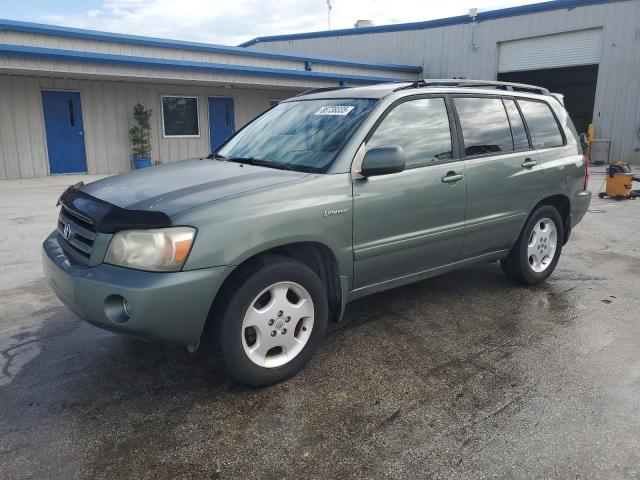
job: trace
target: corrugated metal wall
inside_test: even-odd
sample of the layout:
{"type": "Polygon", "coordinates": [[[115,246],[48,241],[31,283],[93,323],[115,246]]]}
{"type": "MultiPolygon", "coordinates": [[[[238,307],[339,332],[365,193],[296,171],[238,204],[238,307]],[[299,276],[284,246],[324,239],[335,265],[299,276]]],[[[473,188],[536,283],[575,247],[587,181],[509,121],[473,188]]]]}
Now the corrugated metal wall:
{"type": "Polygon", "coordinates": [[[471,23],[423,30],[377,33],[271,42],[261,42],[251,48],[308,55],[330,55],[367,61],[423,65],[425,78],[461,77],[493,80],[497,79],[499,43],[512,40],[603,27],[603,40],[595,103],[594,116],[598,138],[611,138],[611,158],[640,163],[640,51],[640,0],[629,1],[594,5],[511,17],[480,22],[474,27],[471,23]]]}
{"type": "MultiPolygon", "coordinates": [[[[166,59],[284,69],[301,71],[305,71],[305,62],[301,60],[277,59],[207,52],[194,50],[147,46],[108,41],[101,41],[78,38],[67,38],[51,35],[0,30],[0,44],[15,45],[98,53],[166,59]]],[[[135,69],[117,66],[56,62],[51,60],[35,59],[9,58],[0,56],[0,66],[5,67],[44,71],[63,71],[81,73],[118,74],[148,78],[154,70],[146,67],[135,69]]],[[[312,62],[312,70],[317,72],[362,75],[372,75],[413,79],[417,74],[410,72],[392,71],[365,66],[340,65],[312,62]]],[[[207,81],[215,78],[224,81],[242,81],[241,76],[227,75],[170,70],[157,72],[164,77],[207,81]]],[[[271,85],[283,85],[283,80],[279,78],[267,78],[261,80],[271,85]]],[[[319,87],[328,84],[326,82],[299,83],[304,86],[319,87]]],[[[284,84],[289,85],[293,79],[285,79],[284,84]]],[[[255,77],[249,77],[248,82],[255,81],[255,77]]]]}
{"type": "Polygon", "coordinates": [[[136,102],[140,102],[153,110],[152,123],[152,159],[163,163],[206,155],[209,151],[208,96],[234,97],[235,103],[235,125],[239,128],[270,106],[270,100],[291,97],[295,92],[289,91],[246,89],[96,80],[88,80],[10,75],[0,75],[0,174],[0,179],[28,178],[45,176],[49,174],[41,97],[41,91],[51,89],[80,91],[83,115],[88,173],[114,173],[130,170],[131,156],[127,131],[134,123],[132,110],[136,102]],[[196,95],[199,102],[200,138],[162,138],[160,95],[196,95]]]}

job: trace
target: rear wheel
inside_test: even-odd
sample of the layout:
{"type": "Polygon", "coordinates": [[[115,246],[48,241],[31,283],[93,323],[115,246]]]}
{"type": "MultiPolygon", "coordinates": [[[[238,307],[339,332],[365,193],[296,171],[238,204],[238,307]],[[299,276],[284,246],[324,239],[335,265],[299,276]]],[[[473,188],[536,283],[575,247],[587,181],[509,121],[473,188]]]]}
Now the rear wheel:
{"type": "Polygon", "coordinates": [[[241,382],[253,385],[262,385],[274,383],[290,377],[304,366],[318,347],[325,333],[328,317],[328,303],[324,284],[312,270],[303,263],[284,256],[270,255],[252,261],[235,272],[216,303],[211,334],[210,343],[229,374],[241,382]]]}
{"type": "Polygon", "coordinates": [[[540,283],[550,276],[557,264],[562,250],[563,226],[560,215],[554,207],[548,205],[544,205],[535,210],[529,218],[522,231],[516,243],[507,257],[501,261],[502,268],[507,277],[519,283],[532,285],[540,283]]]}

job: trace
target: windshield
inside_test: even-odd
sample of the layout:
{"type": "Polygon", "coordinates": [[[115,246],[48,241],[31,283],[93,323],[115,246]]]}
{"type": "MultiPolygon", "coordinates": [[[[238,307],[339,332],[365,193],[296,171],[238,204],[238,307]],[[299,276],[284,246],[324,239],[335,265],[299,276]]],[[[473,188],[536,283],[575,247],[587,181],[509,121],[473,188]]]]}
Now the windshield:
{"type": "Polygon", "coordinates": [[[230,139],[216,154],[228,160],[244,161],[276,168],[315,172],[325,172],[358,126],[375,105],[376,100],[368,99],[326,99],[322,100],[303,100],[283,103],[279,104],[256,119],[230,139]]]}

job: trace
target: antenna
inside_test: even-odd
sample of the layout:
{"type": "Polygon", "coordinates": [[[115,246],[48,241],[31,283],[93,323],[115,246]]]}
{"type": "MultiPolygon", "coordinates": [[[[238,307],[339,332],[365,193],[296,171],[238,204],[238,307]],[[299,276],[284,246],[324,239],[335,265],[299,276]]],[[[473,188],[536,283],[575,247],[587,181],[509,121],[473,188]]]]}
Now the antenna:
{"type": "Polygon", "coordinates": [[[326,0],[327,7],[328,11],[328,30],[332,29],[331,28],[331,11],[332,9],[331,0],[326,0]]]}
{"type": "Polygon", "coordinates": [[[473,52],[477,52],[479,47],[475,44],[475,38],[477,26],[477,17],[478,13],[477,8],[471,8],[469,11],[469,17],[471,21],[472,25],[471,42],[470,47],[473,52]]]}

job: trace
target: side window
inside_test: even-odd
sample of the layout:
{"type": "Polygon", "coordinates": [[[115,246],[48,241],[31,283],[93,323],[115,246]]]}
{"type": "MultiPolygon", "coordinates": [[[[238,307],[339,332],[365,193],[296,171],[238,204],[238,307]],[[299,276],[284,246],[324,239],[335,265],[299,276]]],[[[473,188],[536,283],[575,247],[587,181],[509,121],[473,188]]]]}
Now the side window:
{"type": "Polygon", "coordinates": [[[465,148],[465,155],[470,156],[513,151],[513,141],[510,127],[505,108],[500,98],[487,98],[459,97],[454,99],[462,130],[465,148]]]}
{"type": "Polygon", "coordinates": [[[528,149],[529,147],[529,143],[524,125],[519,111],[514,100],[508,99],[504,99],[504,104],[509,118],[514,144],[515,150],[528,149]]]}
{"type": "Polygon", "coordinates": [[[450,127],[445,103],[443,98],[423,98],[404,102],[395,107],[383,120],[367,143],[368,148],[379,146],[397,145],[403,148],[405,152],[407,167],[426,165],[435,162],[452,159],[452,145],[450,127]]]}
{"type": "Polygon", "coordinates": [[[533,147],[537,149],[554,147],[563,145],[564,140],[554,116],[550,108],[546,103],[519,99],[518,102],[524,116],[530,134],[533,147]]]}

